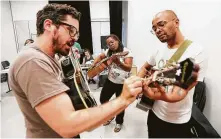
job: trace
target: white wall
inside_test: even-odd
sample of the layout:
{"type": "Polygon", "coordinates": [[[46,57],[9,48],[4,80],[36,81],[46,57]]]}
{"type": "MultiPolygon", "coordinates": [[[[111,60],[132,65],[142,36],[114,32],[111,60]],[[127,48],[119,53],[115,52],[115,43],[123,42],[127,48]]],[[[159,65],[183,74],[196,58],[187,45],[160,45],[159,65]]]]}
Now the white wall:
{"type": "MultiPolygon", "coordinates": [[[[2,11],[1,15],[2,15],[1,25],[2,31],[1,29],[1,34],[5,34],[0,36],[2,41],[1,46],[1,60],[7,60],[11,63],[13,62],[17,54],[16,46],[16,42],[15,40],[19,39],[19,37],[15,36],[14,32],[13,23],[19,23],[20,26],[16,26],[19,24],[15,24],[15,26],[18,29],[16,33],[21,33],[23,35],[19,34],[21,39],[22,38],[26,38],[25,39],[29,38],[29,31],[28,34],[21,30],[25,27],[26,27],[26,24],[22,26],[21,22],[27,23],[26,22],[30,21],[30,28],[31,32],[35,33],[36,31],[35,23],[37,11],[43,8],[48,2],[49,1],[11,1],[9,4],[9,1],[2,1],[1,4],[2,11]],[[10,4],[11,2],[11,6],[10,8],[10,4]],[[19,28],[21,31],[19,32],[19,28]]],[[[23,39],[21,43],[22,44],[24,44],[24,39],[23,39]]]]}
{"type": "MultiPolygon", "coordinates": [[[[23,45],[24,41],[29,38],[31,38],[31,34],[36,34],[36,27],[35,23],[36,17],[36,13],[45,6],[48,2],[47,0],[40,1],[11,1],[11,11],[9,6],[3,6],[5,10],[7,10],[5,15],[7,14],[8,16],[3,16],[3,18],[8,18],[7,22],[8,21],[11,21],[11,15],[8,15],[12,10],[13,20],[15,22],[16,32],[18,36],[19,37],[15,36],[18,41],[20,50],[23,45]]],[[[101,43],[100,36],[110,35],[109,9],[109,1],[97,1],[91,0],[90,2],[90,6],[92,26],[92,37],[94,53],[96,55],[100,53],[101,51],[101,43]]],[[[16,51],[16,47],[15,40],[10,38],[14,36],[13,31],[12,21],[11,24],[7,24],[7,26],[10,26],[9,31],[2,25],[6,25],[5,24],[1,24],[5,30],[4,34],[6,33],[7,38],[14,41],[9,42],[14,44],[10,46],[16,51]]],[[[14,59],[14,58],[13,54],[11,57],[7,55],[5,56],[8,56],[4,58],[2,54],[2,59],[9,59],[10,61],[14,59]]],[[[8,40],[4,38],[5,42],[4,46],[8,46],[9,41],[5,41],[8,40]]],[[[4,47],[3,52],[9,52],[8,47],[4,47]]],[[[2,22],[6,23],[6,20],[2,20],[2,22]]],[[[3,2],[6,3],[10,3],[8,2],[3,2]]]]}
{"type": "Polygon", "coordinates": [[[21,50],[24,45],[25,40],[29,39],[35,39],[36,32],[36,16],[37,12],[41,9],[47,4],[48,4],[48,1],[44,0],[45,1],[12,1],[11,3],[13,18],[15,24],[16,30],[16,37],[18,44],[19,51],[21,50]]]}
{"type": "Polygon", "coordinates": [[[110,26],[109,9],[109,1],[98,1],[90,0],[90,8],[91,22],[92,34],[92,38],[93,48],[94,56],[97,56],[102,51],[101,48],[101,41],[100,36],[105,36],[110,34],[110,26]]]}
{"type": "Polygon", "coordinates": [[[90,3],[90,12],[91,18],[92,20],[97,19],[109,19],[109,1],[104,1],[90,0],[89,5],[90,3]]]}
{"type": "Polygon", "coordinates": [[[14,21],[23,20],[36,20],[36,16],[37,12],[41,9],[47,4],[48,4],[48,0],[43,0],[39,1],[11,1],[12,10],[14,21]]]}
{"type": "Polygon", "coordinates": [[[191,39],[200,43],[204,46],[206,50],[209,54],[209,60],[206,78],[207,90],[207,99],[206,106],[204,112],[206,116],[217,131],[221,134],[221,120],[219,116],[221,115],[221,104],[220,100],[221,96],[221,88],[220,84],[221,74],[218,72],[221,71],[221,64],[218,63],[221,58],[220,52],[221,41],[220,37],[221,27],[220,29],[221,21],[221,2],[217,1],[206,0],[202,1],[196,0],[187,1],[167,0],[148,0],[150,1],[142,0],[134,0],[132,1],[128,1],[128,32],[127,45],[132,51],[134,55],[134,61],[136,65],[140,68],[147,59],[150,54],[155,51],[156,48],[161,47],[166,47],[157,38],[150,33],[151,28],[152,24],[152,19],[154,15],[160,11],[167,9],[174,10],[177,14],[180,20],[181,29],[184,35],[191,39]]]}
{"type": "Polygon", "coordinates": [[[123,45],[127,47],[127,41],[128,27],[128,1],[122,1],[122,41],[123,45]]]}
{"type": "MultiPolygon", "coordinates": [[[[220,102],[221,94],[221,87],[220,82],[221,76],[220,72],[221,70],[221,66],[220,62],[221,56],[220,54],[221,50],[221,38],[220,36],[221,28],[218,27],[221,25],[221,15],[219,11],[219,16],[218,16],[211,20],[211,22],[206,25],[207,26],[200,31],[198,32],[202,34],[202,38],[198,39],[206,46],[206,50],[210,53],[208,64],[207,74],[206,78],[207,90],[207,100],[205,108],[204,113],[206,116],[208,118],[218,131],[221,136],[221,121],[220,117],[221,113],[221,100],[220,102]]],[[[218,5],[221,6],[221,4],[218,5]]]]}
{"type": "Polygon", "coordinates": [[[17,54],[15,39],[13,27],[12,16],[11,17],[10,3],[7,1],[2,1],[1,4],[1,37],[1,61],[6,60],[8,60],[11,64],[14,61],[15,57],[17,54]]]}

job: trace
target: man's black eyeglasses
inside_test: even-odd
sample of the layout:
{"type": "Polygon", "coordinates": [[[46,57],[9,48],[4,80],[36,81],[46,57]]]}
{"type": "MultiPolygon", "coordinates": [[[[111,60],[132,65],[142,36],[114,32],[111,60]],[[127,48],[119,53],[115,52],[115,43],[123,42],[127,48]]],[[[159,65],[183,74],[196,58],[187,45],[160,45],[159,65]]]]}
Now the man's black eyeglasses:
{"type": "Polygon", "coordinates": [[[150,31],[154,36],[158,27],[159,30],[160,29],[164,28],[167,24],[168,23],[175,20],[177,18],[175,18],[169,21],[161,21],[156,24],[158,25],[153,26],[151,31],[150,31]]]}
{"type": "Polygon", "coordinates": [[[69,27],[69,34],[71,37],[75,37],[76,35],[77,39],[80,37],[79,30],[78,32],[75,26],[74,28],[74,26],[60,21],[59,24],[65,25],[69,27]]]}

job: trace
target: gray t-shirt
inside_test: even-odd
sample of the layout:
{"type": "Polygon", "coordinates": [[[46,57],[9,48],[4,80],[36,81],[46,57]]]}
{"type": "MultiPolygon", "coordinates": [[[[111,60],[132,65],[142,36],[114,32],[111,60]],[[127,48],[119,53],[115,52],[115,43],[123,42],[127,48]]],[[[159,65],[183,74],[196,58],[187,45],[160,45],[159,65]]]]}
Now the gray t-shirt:
{"type": "Polygon", "coordinates": [[[34,46],[31,46],[26,49],[22,50],[13,64],[10,68],[9,75],[9,82],[11,87],[13,91],[19,106],[25,118],[26,132],[26,137],[31,138],[57,138],[62,137],[57,134],[54,130],[49,127],[38,114],[35,109],[38,104],[51,97],[66,91],[70,89],[62,82],[61,73],[61,69],[57,61],[34,46]]]}

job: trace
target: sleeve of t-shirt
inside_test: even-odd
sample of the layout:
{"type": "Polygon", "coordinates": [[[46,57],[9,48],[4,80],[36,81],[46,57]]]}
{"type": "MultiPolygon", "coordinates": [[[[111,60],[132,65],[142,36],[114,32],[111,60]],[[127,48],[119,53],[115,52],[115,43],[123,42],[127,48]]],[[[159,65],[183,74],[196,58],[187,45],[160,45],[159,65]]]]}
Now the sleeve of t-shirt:
{"type": "Polygon", "coordinates": [[[199,74],[198,75],[198,79],[196,80],[200,81],[204,81],[203,80],[206,74],[207,65],[208,63],[207,54],[204,50],[202,46],[198,44],[194,44],[196,45],[194,46],[198,48],[195,54],[191,56],[193,57],[192,58],[196,59],[195,60],[195,63],[198,64],[199,64],[200,68],[199,74]],[[196,46],[197,45],[199,46],[196,46]]]}
{"type": "Polygon", "coordinates": [[[129,53],[123,58],[129,58],[129,57],[133,58],[133,56],[131,50],[127,48],[124,48],[124,51],[128,51],[129,53]]]}
{"type": "Polygon", "coordinates": [[[64,83],[60,81],[59,77],[53,71],[52,67],[44,61],[37,59],[33,59],[29,61],[18,71],[16,79],[17,78],[19,85],[23,91],[26,95],[28,100],[33,108],[43,101],[51,97],[66,91],[70,89],[64,84],[64,83]]]}

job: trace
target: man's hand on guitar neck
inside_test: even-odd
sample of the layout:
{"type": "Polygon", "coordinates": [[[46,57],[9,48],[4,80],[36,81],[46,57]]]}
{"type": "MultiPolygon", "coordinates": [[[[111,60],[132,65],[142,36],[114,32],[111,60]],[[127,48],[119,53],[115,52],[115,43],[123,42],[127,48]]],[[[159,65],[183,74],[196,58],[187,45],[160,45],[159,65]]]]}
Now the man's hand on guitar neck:
{"type": "Polygon", "coordinates": [[[150,80],[144,80],[143,87],[143,94],[148,97],[155,100],[162,100],[167,102],[171,102],[172,103],[180,101],[185,98],[188,93],[198,82],[196,81],[192,82],[187,89],[184,89],[178,86],[174,85],[172,85],[170,89],[168,86],[164,86],[160,85],[156,82],[153,82],[151,78],[150,80]],[[150,85],[151,81],[153,86],[150,87],[150,85]]]}
{"type": "Polygon", "coordinates": [[[133,76],[129,78],[124,81],[124,84],[122,92],[120,97],[124,100],[127,101],[128,106],[130,104],[131,104],[142,91],[143,81],[141,78],[134,76],[133,76]]]}
{"type": "Polygon", "coordinates": [[[188,93],[197,83],[197,81],[198,73],[200,69],[199,65],[195,64],[193,59],[188,58],[185,60],[180,62],[179,64],[169,68],[164,68],[158,71],[156,71],[152,70],[154,72],[149,72],[151,71],[152,67],[146,62],[139,71],[138,76],[142,78],[146,77],[148,75],[148,79],[144,79],[143,90],[144,94],[150,98],[157,100],[162,100],[168,102],[176,102],[181,100],[185,98],[185,97],[188,93]],[[149,82],[154,82],[151,84],[152,86],[148,85],[144,82],[148,82],[148,84],[150,84],[149,82]]]}
{"type": "Polygon", "coordinates": [[[172,89],[167,92],[165,87],[160,86],[156,87],[153,88],[145,85],[143,88],[143,91],[144,95],[152,99],[157,100],[161,100],[172,103],[180,101],[185,98],[188,93],[188,90],[180,88],[180,87],[174,85],[172,89]]]}

